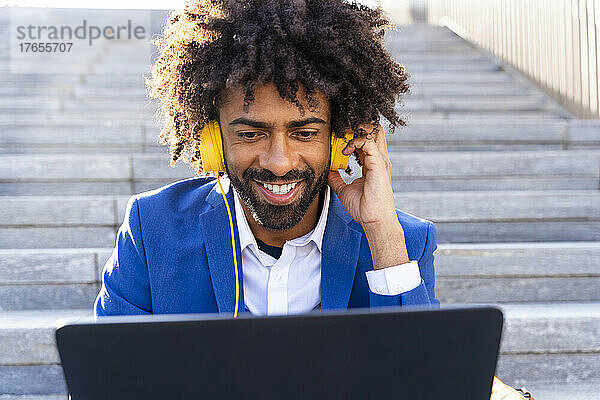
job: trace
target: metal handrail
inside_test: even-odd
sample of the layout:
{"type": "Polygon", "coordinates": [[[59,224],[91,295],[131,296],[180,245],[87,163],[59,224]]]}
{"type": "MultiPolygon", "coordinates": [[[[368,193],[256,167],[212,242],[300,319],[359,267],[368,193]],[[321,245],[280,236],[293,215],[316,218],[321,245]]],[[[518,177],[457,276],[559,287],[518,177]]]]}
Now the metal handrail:
{"type": "Polygon", "coordinates": [[[429,24],[445,25],[459,35],[487,50],[529,78],[575,115],[582,118],[600,118],[600,0],[429,0],[427,6],[427,20],[429,24]]]}

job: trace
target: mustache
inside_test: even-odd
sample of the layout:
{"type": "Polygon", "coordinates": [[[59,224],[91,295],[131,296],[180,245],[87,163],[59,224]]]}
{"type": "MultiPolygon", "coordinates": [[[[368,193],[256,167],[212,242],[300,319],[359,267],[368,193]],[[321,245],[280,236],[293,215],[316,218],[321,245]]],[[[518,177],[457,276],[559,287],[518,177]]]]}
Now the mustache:
{"type": "Polygon", "coordinates": [[[242,178],[246,180],[254,180],[264,182],[280,183],[284,184],[288,182],[303,180],[310,182],[316,177],[314,171],[310,168],[303,170],[290,170],[284,176],[279,176],[268,170],[255,168],[249,168],[242,173],[242,178]]]}

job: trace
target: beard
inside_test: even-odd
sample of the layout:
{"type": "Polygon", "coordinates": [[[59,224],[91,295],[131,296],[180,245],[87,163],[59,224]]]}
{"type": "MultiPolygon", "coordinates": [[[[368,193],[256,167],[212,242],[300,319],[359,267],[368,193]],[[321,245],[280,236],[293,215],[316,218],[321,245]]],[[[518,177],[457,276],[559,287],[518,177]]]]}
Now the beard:
{"type": "Polygon", "coordinates": [[[256,222],[270,230],[286,230],[292,228],[300,222],[314,200],[325,187],[327,183],[328,169],[326,168],[321,175],[317,177],[313,169],[309,167],[304,170],[292,170],[280,177],[265,169],[249,168],[242,173],[241,179],[235,174],[231,172],[225,162],[226,170],[231,183],[237,192],[240,198],[248,208],[256,222]],[[268,182],[276,182],[284,184],[293,182],[303,180],[304,188],[299,198],[290,204],[282,205],[273,205],[263,200],[251,181],[268,182]]]}

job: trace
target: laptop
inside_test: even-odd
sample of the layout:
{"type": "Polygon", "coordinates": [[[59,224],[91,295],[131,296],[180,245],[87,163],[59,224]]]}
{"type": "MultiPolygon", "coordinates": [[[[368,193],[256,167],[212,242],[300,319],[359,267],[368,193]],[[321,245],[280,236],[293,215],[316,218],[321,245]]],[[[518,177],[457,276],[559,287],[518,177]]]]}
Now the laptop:
{"type": "Polygon", "coordinates": [[[114,399],[278,399],[328,399],[421,399],[426,400],[457,399],[489,400],[499,347],[503,320],[502,311],[493,307],[470,307],[435,310],[391,308],[340,312],[320,312],[292,316],[256,317],[245,314],[237,319],[220,315],[162,315],[139,317],[105,317],[96,322],[68,324],[56,329],[56,339],[69,393],[73,400],[114,399]]]}

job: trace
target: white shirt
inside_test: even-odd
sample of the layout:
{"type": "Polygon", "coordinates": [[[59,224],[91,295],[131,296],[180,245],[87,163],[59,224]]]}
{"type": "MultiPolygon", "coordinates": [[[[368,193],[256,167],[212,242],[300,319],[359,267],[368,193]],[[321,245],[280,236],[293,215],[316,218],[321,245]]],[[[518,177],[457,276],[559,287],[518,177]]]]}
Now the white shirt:
{"type": "MultiPolygon", "coordinates": [[[[326,224],[330,200],[330,187],[326,189],[321,215],[315,228],[303,236],[285,242],[280,258],[276,259],[260,250],[243,211],[239,197],[232,186],[234,193],[235,211],[241,250],[244,302],[249,311],[255,315],[282,315],[308,312],[316,308],[321,303],[321,260],[322,242],[326,224]]],[[[417,260],[405,264],[367,272],[367,279],[371,292],[383,295],[397,295],[416,288],[421,282],[417,260]]]]}

